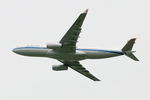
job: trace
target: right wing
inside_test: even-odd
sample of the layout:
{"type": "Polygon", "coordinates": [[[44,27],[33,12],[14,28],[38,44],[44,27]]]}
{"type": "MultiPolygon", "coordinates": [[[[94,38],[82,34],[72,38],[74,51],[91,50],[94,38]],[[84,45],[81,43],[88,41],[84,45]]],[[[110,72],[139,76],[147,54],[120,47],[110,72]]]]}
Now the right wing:
{"type": "Polygon", "coordinates": [[[76,50],[76,46],[77,40],[81,31],[81,27],[85,18],[87,14],[88,10],[86,10],[86,11],[80,14],[80,15],[70,28],[63,37],[60,41],[60,42],[62,45],[61,51],[74,53],[76,50]]]}
{"type": "Polygon", "coordinates": [[[61,60],[58,60],[61,62],[73,69],[83,75],[93,80],[94,81],[101,81],[93,75],[85,68],[77,61],[69,62],[65,62],[61,60]]]}

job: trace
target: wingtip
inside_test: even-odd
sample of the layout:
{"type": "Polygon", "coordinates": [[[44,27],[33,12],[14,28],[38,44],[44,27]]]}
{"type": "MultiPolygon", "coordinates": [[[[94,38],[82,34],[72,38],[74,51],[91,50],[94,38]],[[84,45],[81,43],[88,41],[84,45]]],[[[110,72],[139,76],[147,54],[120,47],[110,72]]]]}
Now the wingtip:
{"type": "Polygon", "coordinates": [[[134,60],[139,62],[141,60],[138,59],[134,60]]]}
{"type": "Polygon", "coordinates": [[[133,38],[130,40],[136,40],[138,38],[133,38]]]}
{"type": "Polygon", "coordinates": [[[98,79],[95,79],[97,80],[93,80],[96,81],[102,81],[98,79]]]}
{"type": "Polygon", "coordinates": [[[87,13],[88,11],[88,9],[87,9],[82,13],[87,13]]]}

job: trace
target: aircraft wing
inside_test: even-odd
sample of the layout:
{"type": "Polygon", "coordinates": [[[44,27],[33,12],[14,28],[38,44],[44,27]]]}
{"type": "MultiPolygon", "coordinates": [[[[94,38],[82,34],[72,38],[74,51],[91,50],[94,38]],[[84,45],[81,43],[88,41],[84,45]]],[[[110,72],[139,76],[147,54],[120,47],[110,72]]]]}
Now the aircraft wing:
{"type": "Polygon", "coordinates": [[[85,68],[77,61],[69,62],[62,61],[58,60],[68,66],[74,70],[87,77],[93,80],[94,81],[101,81],[93,75],[85,68]]]}
{"type": "Polygon", "coordinates": [[[62,45],[62,49],[61,50],[65,52],[69,52],[74,53],[76,49],[76,46],[77,40],[81,31],[81,27],[88,11],[87,9],[86,11],[80,14],[79,16],[70,28],[63,37],[60,41],[60,42],[62,45]]]}

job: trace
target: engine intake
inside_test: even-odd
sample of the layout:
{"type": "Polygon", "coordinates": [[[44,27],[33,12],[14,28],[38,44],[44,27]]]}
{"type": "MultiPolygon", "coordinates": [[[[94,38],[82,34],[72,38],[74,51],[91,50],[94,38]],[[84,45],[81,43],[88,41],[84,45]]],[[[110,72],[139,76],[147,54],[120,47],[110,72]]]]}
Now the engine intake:
{"type": "Polygon", "coordinates": [[[64,65],[53,65],[52,68],[52,70],[57,71],[59,71],[68,70],[68,66],[64,65]]]}
{"type": "Polygon", "coordinates": [[[59,44],[47,44],[47,48],[52,49],[58,49],[62,47],[62,45],[58,43],[59,44]]]}

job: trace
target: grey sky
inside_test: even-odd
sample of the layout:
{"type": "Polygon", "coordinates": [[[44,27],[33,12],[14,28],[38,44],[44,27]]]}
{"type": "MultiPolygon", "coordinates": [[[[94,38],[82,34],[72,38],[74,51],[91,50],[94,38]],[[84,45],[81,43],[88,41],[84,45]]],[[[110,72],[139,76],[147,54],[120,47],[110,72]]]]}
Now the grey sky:
{"type": "Polygon", "coordinates": [[[150,1],[148,0],[0,0],[0,43],[1,49],[0,56],[1,60],[0,65],[0,100],[150,100],[149,92],[150,94],[150,68],[149,64],[150,38],[150,1]],[[121,49],[130,38],[137,37],[137,41],[133,49],[137,51],[135,54],[140,60],[140,62],[133,61],[125,56],[101,60],[86,60],[81,62],[92,74],[103,81],[98,82],[94,82],[89,79],[70,69],[68,71],[58,72],[51,71],[51,66],[55,64],[60,64],[58,61],[46,58],[38,58],[26,57],[15,54],[11,51],[14,47],[32,44],[43,45],[49,42],[58,42],[69,28],[81,12],[88,8],[89,10],[88,14],[82,28],[82,32],[79,40],[78,47],[83,48],[113,49],[121,49]]]}

